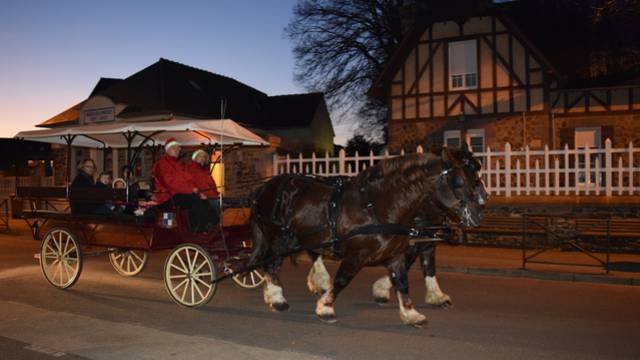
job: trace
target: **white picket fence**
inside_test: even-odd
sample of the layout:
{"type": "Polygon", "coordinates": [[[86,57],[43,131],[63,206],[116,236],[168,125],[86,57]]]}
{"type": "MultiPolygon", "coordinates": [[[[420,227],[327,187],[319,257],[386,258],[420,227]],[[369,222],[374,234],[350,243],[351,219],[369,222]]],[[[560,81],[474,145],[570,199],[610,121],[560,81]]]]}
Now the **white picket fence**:
{"type": "MultiPolygon", "coordinates": [[[[531,150],[527,148],[514,151],[509,143],[505,144],[504,151],[495,152],[488,148],[485,152],[473,154],[483,162],[483,167],[480,173],[488,192],[493,195],[509,196],[574,195],[617,196],[640,195],[640,150],[631,143],[626,148],[612,148],[611,141],[607,138],[604,148],[595,149],[586,147],[570,149],[567,144],[563,149],[551,150],[546,145],[543,150],[531,150]]],[[[323,157],[318,157],[314,154],[306,159],[301,154],[297,157],[273,155],[273,174],[298,173],[328,176],[354,176],[380,160],[399,155],[391,155],[388,151],[381,155],[375,155],[371,152],[367,155],[346,156],[346,152],[342,149],[336,157],[331,157],[327,154],[323,157]]],[[[423,152],[422,147],[418,146],[415,152],[423,152]]]]}

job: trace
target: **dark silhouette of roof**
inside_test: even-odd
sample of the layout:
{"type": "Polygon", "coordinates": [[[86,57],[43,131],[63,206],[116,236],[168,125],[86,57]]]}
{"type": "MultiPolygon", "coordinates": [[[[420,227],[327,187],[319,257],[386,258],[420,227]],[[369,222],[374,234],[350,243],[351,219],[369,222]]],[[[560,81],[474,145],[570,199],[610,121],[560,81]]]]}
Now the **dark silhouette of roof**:
{"type": "Polygon", "coordinates": [[[110,78],[105,78],[101,77],[89,96],[89,97],[93,96],[122,81],[122,79],[110,78]]]}
{"type": "Polygon", "coordinates": [[[269,97],[266,102],[265,111],[266,120],[261,124],[253,124],[259,127],[266,126],[275,128],[278,127],[286,127],[305,126],[311,123],[318,108],[322,106],[326,107],[323,93],[316,92],[317,93],[283,95],[269,97]]]}
{"type": "MultiPolygon", "coordinates": [[[[293,126],[305,126],[310,124],[319,106],[325,106],[323,93],[297,94],[268,97],[265,93],[231,78],[162,58],[156,62],[124,79],[100,78],[89,97],[98,95],[107,97],[116,103],[128,104],[118,116],[124,118],[131,118],[144,115],[169,114],[211,119],[228,118],[258,128],[266,129],[293,126]]],[[[81,102],[39,125],[44,127],[68,124],[78,118],[80,109],[85,102],[81,102]]]]}
{"type": "Polygon", "coordinates": [[[140,114],[146,114],[167,112],[205,118],[230,118],[237,121],[250,123],[252,119],[258,119],[261,105],[267,98],[266,94],[231,78],[162,58],[157,62],[98,93],[111,99],[117,103],[124,103],[130,105],[120,115],[134,117],[140,114]],[[226,108],[222,109],[220,103],[226,99],[226,108]]]}

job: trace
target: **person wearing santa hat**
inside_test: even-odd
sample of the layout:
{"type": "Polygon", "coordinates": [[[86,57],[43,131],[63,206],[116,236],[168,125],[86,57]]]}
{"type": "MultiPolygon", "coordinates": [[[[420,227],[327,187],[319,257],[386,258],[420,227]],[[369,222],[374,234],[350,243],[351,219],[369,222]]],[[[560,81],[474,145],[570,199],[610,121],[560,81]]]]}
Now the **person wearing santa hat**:
{"type": "Polygon", "coordinates": [[[208,226],[212,220],[213,212],[207,201],[206,195],[200,192],[191,173],[188,172],[184,164],[178,159],[181,149],[179,142],[174,138],[168,138],[164,144],[165,153],[154,165],[153,170],[156,202],[160,204],[160,208],[165,208],[173,205],[189,210],[189,220],[191,231],[198,232],[206,231],[208,226]]]}
{"type": "Polygon", "coordinates": [[[194,151],[191,157],[192,161],[187,166],[187,171],[193,176],[194,182],[200,193],[206,197],[215,214],[214,223],[218,223],[219,219],[219,195],[216,184],[211,175],[209,162],[210,156],[206,151],[200,149],[195,151],[194,151]]]}

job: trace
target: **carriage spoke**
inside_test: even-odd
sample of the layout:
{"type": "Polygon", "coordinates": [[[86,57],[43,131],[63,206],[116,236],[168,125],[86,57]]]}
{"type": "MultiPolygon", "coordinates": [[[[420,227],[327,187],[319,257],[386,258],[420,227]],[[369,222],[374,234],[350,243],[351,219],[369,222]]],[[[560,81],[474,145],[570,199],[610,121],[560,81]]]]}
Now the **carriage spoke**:
{"type": "Polygon", "coordinates": [[[70,249],[64,251],[62,254],[63,257],[68,255],[74,251],[75,249],[76,251],[75,247],[71,247],[70,249]]]}
{"type": "Polygon", "coordinates": [[[182,278],[182,279],[187,277],[187,275],[185,274],[181,274],[177,275],[173,275],[169,276],[169,279],[178,279],[182,278]]]}
{"type": "Polygon", "coordinates": [[[59,284],[62,284],[62,266],[63,266],[61,262],[58,262],[55,273],[53,279],[55,282],[56,275],[59,274],[59,280],[60,280],[59,284]]]}
{"type": "Polygon", "coordinates": [[[204,281],[198,277],[196,277],[195,280],[199,282],[205,286],[208,288],[206,289],[211,289],[212,285],[204,281]]]}
{"type": "Polygon", "coordinates": [[[198,259],[199,252],[196,251],[194,256],[191,262],[191,266],[190,270],[193,272],[195,272],[194,270],[196,263],[197,257],[198,259]]]}
{"type": "Polygon", "coordinates": [[[57,239],[56,240],[55,234],[52,234],[53,245],[55,249],[54,250],[55,253],[58,254],[60,253],[60,246],[57,239]]]}
{"type": "Polygon", "coordinates": [[[182,266],[182,271],[187,272],[189,268],[186,266],[180,255],[180,253],[176,253],[175,256],[178,259],[182,266]]]}
{"type": "Polygon", "coordinates": [[[199,273],[198,276],[199,277],[211,276],[213,274],[210,272],[206,272],[208,273],[199,273]]]}
{"type": "Polygon", "coordinates": [[[170,266],[175,269],[182,271],[184,273],[188,273],[188,270],[183,268],[181,268],[176,265],[172,263],[171,262],[170,266]]]}
{"type": "Polygon", "coordinates": [[[204,266],[205,265],[207,264],[207,260],[205,258],[204,260],[197,268],[192,271],[194,273],[198,273],[204,266]]]}
{"type": "Polygon", "coordinates": [[[65,263],[67,262],[62,262],[63,268],[65,272],[67,281],[63,282],[66,283],[71,277],[71,276],[68,271],[67,268],[71,268],[72,272],[71,271],[72,275],[75,271],[72,267],[67,264],[65,263]]]}
{"type": "MultiPolygon", "coordinates": [[[[204,299],[205,297],[199,287],[195,282],[193,282],[193,286],[199,295],[200,297],[200,299],[204,299]]],[[[195,303],[195,298],[194,301],[195,303]]]]}
{"type": "Polygon", "coordinates": [[[55,254],[53,255],[57,254],[57,250],[56,252],[50,245],[49,242],[47,242],[46,247],[46,248],[50,250],[52,254],[55,254]]]}
{"type": "Polygon", "coordinates": [[[187,247],[184,248],[185,256],[187,261],[187,265],[189,266],[185,266],[185,267],[190,270],[188,271],[192,270],[192,266],[189,252],[189,248],[187,247]]]}
{"type": "Polygon", "coordinates": [[[132,251],[130,251],[131,256],[132,255],[136,258],[142,263],[144,262],[144,259],[139,256],[136,252],[132,251]]]}
{"type": "MultiPolygon", "coordinates": [[[[67,255],[68,252],[67,252],[69,244],[69,239],[67,239],[67,243],[66,241],[64,248],[62,252],[62,255],[63,257],[67,255]]],[[[70,251],[74,248],[72,247],[69,251],[70,251]]]]}
{"type": "Polygon", "coordinates": [[[189,282],[190,286],[190,291],[192,303],[195,303],[195,295],[194,290],[195,284],[193,280],[192,280],[189,282]]]}
{"type": "Polygon", "coordinates": [[[181,296],[181,300],[184,301],[186,294],[186,292],[188,288],[189,283],[188,279],[186,279],[181,282],[179,286],[183,284],[184,282],[184,287],[181,296]]]}

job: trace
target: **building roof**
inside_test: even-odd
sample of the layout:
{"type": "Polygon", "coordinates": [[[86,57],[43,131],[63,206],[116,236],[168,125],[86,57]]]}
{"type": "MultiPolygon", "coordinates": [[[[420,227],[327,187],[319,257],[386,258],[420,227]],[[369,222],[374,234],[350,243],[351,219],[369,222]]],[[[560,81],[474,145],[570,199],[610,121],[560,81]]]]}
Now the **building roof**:
{"type": "Polygon", "coordinates": [[[79,117],[80,110],[86,101],[86,100],[76,104],[60,113],[41,123],[35,126],[40,127],[53,127],[58,126],[71,125],[76,124],[79,117]]]}
{"type": "Polygon", "coordinates": [[[453,21],[462,22],[471,17],[489,16],[493,15],[500,19],[518,38],[526,44],[549,71],[563,80],[561,84],[568,88],[581,88],[586,87],[640,84],[640,76],[638,69],[622,72],[602,74],[594,77],[586,74],[584,69],[589,66],[590,57],[589,36],[586,29],[571,25],[567,19],[560,16],[548,17],[548,8],[531,8],[527,2],[514,2],[504,6],[490,7],[467,11],[446,9],[436,14],[430,14],[412,28],[405,36],[377,79],[372,84],[368,94],[381,97],[383,88],[406,58],[424,31],[435,22],[446,21],[453,21]],[[541,25],[541,19],[545,19],[545,26],[541,25]]]}
{"type": "Polygon", "coordinates": [[[283,127],[307,126],[311,123],[318,108],[322,106],[326,107],[323,93],[315,92],[317,93],[281,95],[268,97],[264,114],[268,120],[266,120],[261,124],[253,124],[259,127],[267,126],[272,128],[283,127]]]}
{"type": "Polygon", "coordinates": [[[89,96],[90,97],[95,95],[120,82],[124,80],[120,79],[112,78],[105,78],[101,77],[89,96]]]}
{"type": "MultiPolygon", "coordinates": [[[[270,97],[265,93],[231,78],[162,58],[151,65],[124,79],[101,78],[89,96],[106,96],[114,102],[128,105],[117,116],[131,118],[157,114],[182,115],[187,117],[213,119],[228,118],[258,128],[266,129],[293,126],[306,126],[310,124],[319,106],[325,106],[323,93],[282,95],[270,97]]],[[[69,123],[78,119],[79,111],[85,102],[81,102],[37,126],[48,127],[69,123]]]]}

